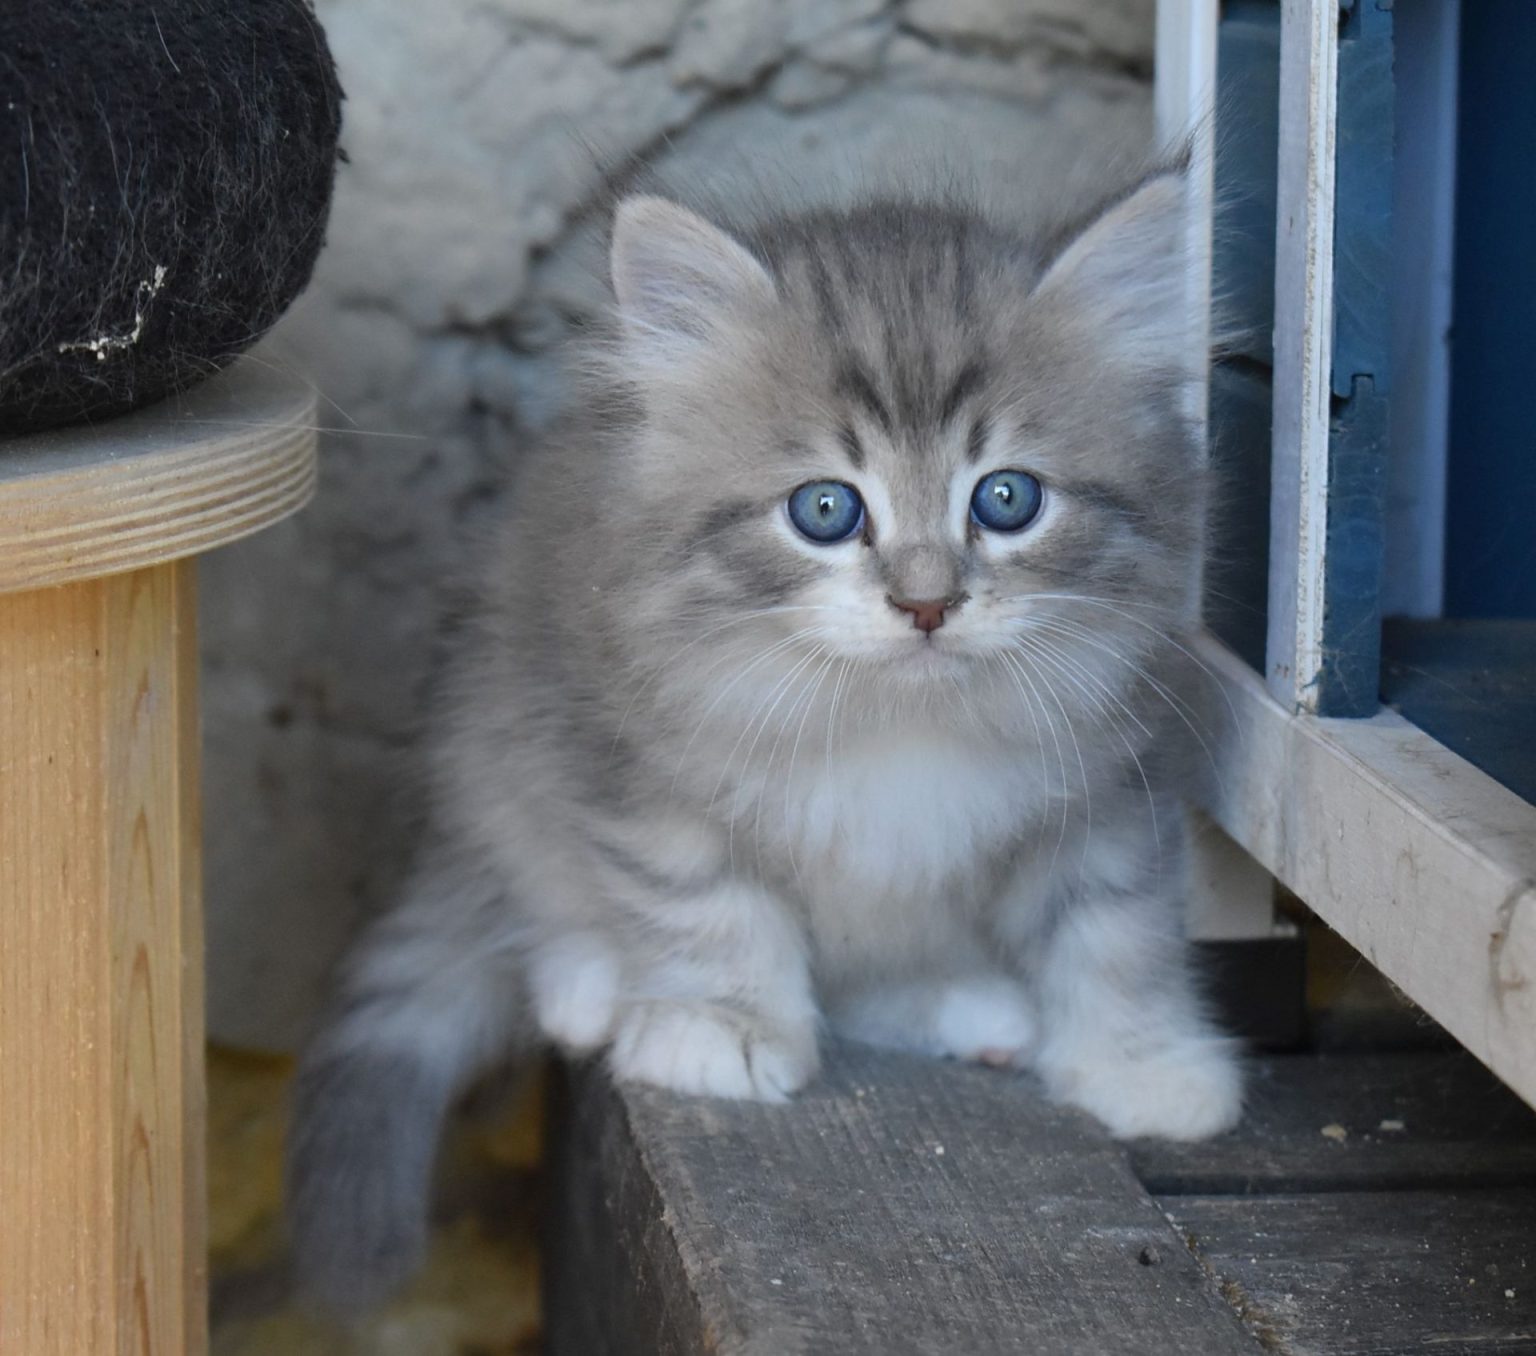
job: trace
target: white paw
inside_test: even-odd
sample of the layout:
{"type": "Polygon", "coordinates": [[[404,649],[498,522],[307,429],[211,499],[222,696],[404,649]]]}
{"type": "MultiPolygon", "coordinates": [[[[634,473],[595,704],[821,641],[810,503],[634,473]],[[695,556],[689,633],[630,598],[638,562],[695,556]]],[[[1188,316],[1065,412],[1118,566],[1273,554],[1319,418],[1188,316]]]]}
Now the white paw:
{"type": "Polygon", "coordinates": [[[1242,1071],[1232,1044],[1215,1038],[1194,1037],[1140,1052],[1089,1055],[1041,1069],[1051,1095],[1096,1115],[1117,1138],[1148,1136],[1190,1141],[1206,1138],[1230,1129],[1239,1119],[1242,1105],[1242,1071]]]}
{"type": "Polygon", "coordinates": [[[817,1070],[814,1034],[808,1031],[798,1040],[769,1032],[745,1017],[710,1005],[658,1001],[635,1004],[620,1019],[610,1055],[611,1068],[617,1078],[643,1082],[689,1094],[780,1103],[804,1085],[817,1070]]]}
{"type": "Polygon", "coordinates": [[[979,978],[947,985],[938,997],[933,1016],[935,1042],[941,1054],[998,1067],[1014,1067],[1024,1062],[1035,1038],[1035,1019],[1018,985],[1000,978],[979,978]]]}
{"type": "Polygon", "coordinates": [[[607,945],[590,936],[575,935],[550,943],[534,954],[528,976],[536,1019],[545,1036],[570,1053],[585,1053],[605,1043],[614,1025],[620,974],[618,959],[607,945]]]}
{"type": "Polygon", "coordinates": [[[1036,1025],[1031,1006],[1019,984],[998,976],[982,975],[948,982],[937,981],[894,986],[864,992],[837,1012],[834,1023],[843,1034],[867,1043],[937,1056],[947,1056],[1006,1068],[1024,1063],[1034,1042],[1036,1025]]]}

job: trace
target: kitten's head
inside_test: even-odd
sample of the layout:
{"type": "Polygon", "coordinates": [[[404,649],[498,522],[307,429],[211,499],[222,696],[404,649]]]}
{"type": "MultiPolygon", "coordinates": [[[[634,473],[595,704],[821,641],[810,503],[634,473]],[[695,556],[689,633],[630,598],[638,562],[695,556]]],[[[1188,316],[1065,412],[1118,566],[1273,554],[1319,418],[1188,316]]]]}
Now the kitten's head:
{"type": "Polygon", "coordinates": [[[893,200],[784,218],[760,227],[726,230],[663,198],[630,197],[617,208],[610,259],[621,324],[618,359],[642,412],[629,495],[656,570],[641,607],[647,623],[685,636],[733,625],[736,640],[784,638],[786,656],[816,652],[895,688],[952,686],[959,673],[1044,664],[1037,647],[1051,648],[1064,680],[1097,643],[1131,655],[1190,615],[1197,587],[1206,503],[1204,455],[1189,415],[1191,390],[1205,360],[1195,349],[1186,289],[1184,173],[1177,166],[1152,172],[1049,240],[1025,240],[954,204],[893,200]]]}

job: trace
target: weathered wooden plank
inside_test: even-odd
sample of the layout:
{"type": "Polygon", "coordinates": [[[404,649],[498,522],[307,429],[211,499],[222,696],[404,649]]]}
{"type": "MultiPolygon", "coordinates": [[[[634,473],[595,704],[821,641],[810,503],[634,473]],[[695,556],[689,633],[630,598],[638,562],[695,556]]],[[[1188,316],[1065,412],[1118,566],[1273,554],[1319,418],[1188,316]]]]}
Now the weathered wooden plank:
{"type": "Polygon", "coordinates": [[[1386,711],[1364,720],[1326,720],[1292,713],[1274,701],[1249,668],[1208,636],[1196,647],[1232,703],[1233,719],[1216,755],[1223,774],[1206,807],[1221,827],[1528,1102],[1536,1102],[1536,809],[1397,715],[1386,711]]]}
{"type": "Polygon", "coordinates": [[[770,1356],[1035,1353],[1039,1356],[1161,1352],[1252,1353],[1253,1343],[1131,1172],[1123,1150],[1084,1116],[1047,1105],[1025,1078],[848,1047],[833,1047],[824,1076],[790,1105],[766,1106],[684,1098],[638,1087],[617,1088],[591,1068],[568,1075],[557,1116],[554,1227],[548,1258],[547,1321],[551,1356],[669,1356],[673,1353],[770,1356]]]}
{"type": "Polygon", "coordinates": [[[1186,1233],[1189,1246],[1219,1280],[1226,1295],[1266,1347],[1285,1356],[1399,1356],[1417,1350],[1455,1356],[1524,1356],[1536,1352],[1536,1190],[1500,1191],[1341,1193],[1320,1196],[1230,1197],[1170,1197],[1164,1202],[1172,1220],[1186,1233]]]}
{"type": "Polygon", "coordinates": [[[1328,493],[1329,409],[1333,306],[1333,270],[1338,11],[1336,0],[1282,0],[1276,249],[1270,573],[1266,674],[1273,696],[1290,710],[1315,710],[1323,662],[1328,493]]]}
{"type": "Polygon", "coordinates": [[[1272,1056],[1254,1061],[1244,1119],[1233,1132],[1201,1145],[1142,1140],[1131,1147],[1132,1164],[1144,1183],[1154,1194],[1234,1194],[1536,1186],[1536,1115],[1479,1063],[1459,1050],[1418,1054],[1325,1056],[1307,1055],[1272,1056]]]}

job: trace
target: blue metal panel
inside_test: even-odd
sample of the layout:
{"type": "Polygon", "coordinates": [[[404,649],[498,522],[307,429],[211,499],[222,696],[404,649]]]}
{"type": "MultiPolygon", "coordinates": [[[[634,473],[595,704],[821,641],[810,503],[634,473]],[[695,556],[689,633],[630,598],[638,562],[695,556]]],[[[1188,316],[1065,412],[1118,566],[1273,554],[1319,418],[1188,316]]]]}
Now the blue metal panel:
{"type": "Polygon", "coordinates": [[[1387,399],[1376,391],[1372,376],[1355,376],[1349,400],[1335,403],[1335,414],[1330,423],[1326,553],[1324,574],[1323,663],[1319,678],[1319,716],[1369,716],[1378,706],[1381,627],[1380,592],[1389,407],[1387,399]]]}
{"type": "Polygon", "coordinates": [[[1346,6],[1339,39],[1335,190],[1334,277],[1334,327],[1331,381],[1334,398],[1329,441],[1329,486],[1324,572],[1323,667],[1318,677],[1317,712],[1329,716],[1366,716],[1377,709],[1380,667],[1380,581],[1388,421],[1393,113],[1391,0],[1354,0],[1346,6]]]}
{"type": "Polygon", "coordinates": [[[1280,16],[1277,0],[1231,0],[1223,9],[1217,40],[1218,100],[1215,163],[1215,212],[1212,268],[1218,328],[1231,333],[1226,350],[1268,367],[1272,367],[1277,184],[1279,54],[1280,16]]]}
{"type": "Polygon", "coordinates": [[[1528,801],[1536,802],[1536,619],[1407,621],[1398,619],[1386,622],[1382,682],[1384,699],[1428,733],[1528,801]]]}
{"type": "Polygon", "coordinates": [[[1536,223],[1536,4],[1529,0],[1470,0],[1461,7],[1460,85],[1445,587],[1446,615],[1465,617],[1536,617],[1536,533],[1531,528],[1536,489],[1536,223]]]}
{"type": "Polygon", "coordinates": [[[1332,363],[1333,395],[1347,400],[1354,394],[1353,379],[1364,374],[1372,377],[1376,395],[1389,395],[1394,106],[1392,77],[1393,41],[1391,0],[1351,0],[1341,28],[1338,52],[1334,269],[1335,306],[1332,363]]]}
{"type": "Polygon", "coordinates": [[[1280,10],[1277,0],[1227,0],[1218,30],[1213,289],[1216,328],[1223,337],[1223,358],[1212,373],[1210,403],[1212,454],[1220,486],[1215,525],[1215,549],[1207,570],[1206,618],[1213,631],[1257,670],[1263,671],[1266,633],[1275,254],[1280,10]]]}

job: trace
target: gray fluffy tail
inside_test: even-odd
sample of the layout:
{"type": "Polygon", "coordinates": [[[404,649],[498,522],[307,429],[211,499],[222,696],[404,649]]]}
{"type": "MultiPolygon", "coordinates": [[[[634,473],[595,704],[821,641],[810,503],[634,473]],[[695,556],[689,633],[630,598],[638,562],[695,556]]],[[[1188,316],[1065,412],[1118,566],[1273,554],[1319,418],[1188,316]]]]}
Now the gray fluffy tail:
{"type": "Polygon", "coordinates": [[[444,1120],[459,1095],[488,1068],[528,1054],[536,1046],[520,966],[500,924],[507,912],[491,881],[444,867],[440,861],[419,875],[399,908],[376,925],[352,957],[332,1014],[301,1062],[296,1082],[289,1136],[286,1191],[299,1288],[308,1299],[334,1311],[355,1312],[380,1302],[413,1273],[425,1253],[435,1164],[444,1120]]]}
{"type": "Polygon", "coordinates": [[[313,1302],[339,1312],[356,1312],[380,1303],[419,1267],[425,1252],[434,1167],[444,1118],[455,1090],[444,1070],[432,1070],[412,1053],[352,1047],[327,1054],[322,1045],[303,1062],[296,1082],[287,1165],[287,1194],[299,1289],[313,1302]]]}

